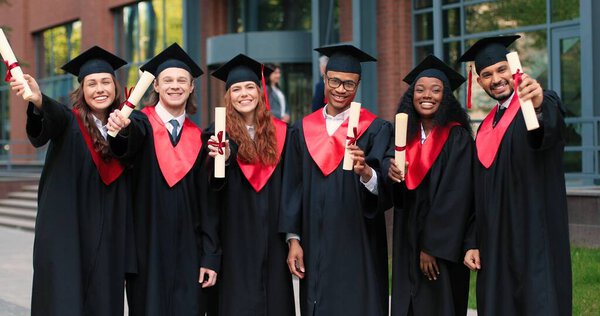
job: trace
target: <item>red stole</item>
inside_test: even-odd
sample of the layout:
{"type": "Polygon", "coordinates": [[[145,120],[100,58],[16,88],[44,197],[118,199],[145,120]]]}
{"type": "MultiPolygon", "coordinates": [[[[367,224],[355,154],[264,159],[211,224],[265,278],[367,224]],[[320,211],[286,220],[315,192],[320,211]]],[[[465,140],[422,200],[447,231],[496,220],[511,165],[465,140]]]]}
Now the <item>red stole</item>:
{"type": "Polygon", "coordinates": [[[266,185],[277,166],[281,157],[285,142],[287,129],[287,124],[278,119],[272,118],[272,121],[275,127],[275,131],[277,144],[277,162],[272,165],[264,165],[260,162],[249,163],[241,161],[239,157],[237,159],[238,164],[242,172],[257,193],[266,185]]]}
{"type": "MultiPolygon", "coordinates": [[[[308,151],[313,160],[325,176],[331,174],[339,165],[342,161],[344,157],[348,123],[348,117],[331,137],[327,134],[326,122],[323,113],[323,108],[306,116],[302,121],[304,136],[308,151]]],[[[356,139],[358,140],[362,134],[370,125],[376,117],[375,115],[363,108],[362,107],[360,114],[356,139]]]]}
{"type": "Polygon", "coordinates": [[[93,144],[90,136],[79,116],[77,108],[73,108],[72,111],[73,112],[89,151],[92,157],[94,163],[97,169],[101,179],[105,185],[109,185],[117,179],[123,173],[124,169],[123,167],[117,159],[112,158],[107,162],[103,160],[99,153],[94,150],[93,144]]]}
{"type": "Polygon", "coordinates": [[[419,141],[421,140],[420,133],[407,144],[406,159],[409,163],[407,170],[405,179],[407,188],[410,190],[416,189],[420,184],[430,169],[437,159],[448,138],[452,128],[461,124],[455,122],[450,122],[450,123],[442,127],[437,126],[433,128],[429,135],[423,144],[419,141]]]}
{"type": "Polygon", "coordinates": [[[184,122],[179,141],[176,146],[172,145],[168,131],[160,118],[157,114],[154,106],[146,106],[141,111],[146,114],[152,127],[154,140],[155,151],[160,169],[169,187],[172,187],[187,175],[197,159],[202,146],[201,133],[200,129],[190,120],[187,117],[184,122]]]}
{"type": "Polygon", "coordinates": [[[485,168],[489,168],[493,164],[500,145],[505,134],[520,108],[519,97],[515,94],[514,94],[509,106],[498,122],[495,127],[492,126],[494,117],[498,107],[496,106],[486,117],[482,123],[476,136],[476,140],[477,155],[480,161],[485,168]]]}

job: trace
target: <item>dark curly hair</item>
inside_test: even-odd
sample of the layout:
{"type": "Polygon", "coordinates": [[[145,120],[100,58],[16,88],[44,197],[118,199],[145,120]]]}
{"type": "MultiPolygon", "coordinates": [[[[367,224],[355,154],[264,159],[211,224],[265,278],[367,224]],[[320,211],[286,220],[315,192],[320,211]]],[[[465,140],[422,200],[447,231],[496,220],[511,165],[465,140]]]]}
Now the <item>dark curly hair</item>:
{"type": "MultiPolygon", "coordinates": [[[[448,86],[444,84],[442,101],[436,113],[434,114],[433,121],[434,126],[444,126],[451,122],[457,122],[471,134],[472,130],[469,117],[467,113],[448,86]]],[[[408,113],[408,133],[407,138],[411,139],[420,133],[420,116],[416,111],[413,104],[413,98],[415,85],[416,81],[408,87],[402,98],[398,107],[397,113],[408,113]]]]}

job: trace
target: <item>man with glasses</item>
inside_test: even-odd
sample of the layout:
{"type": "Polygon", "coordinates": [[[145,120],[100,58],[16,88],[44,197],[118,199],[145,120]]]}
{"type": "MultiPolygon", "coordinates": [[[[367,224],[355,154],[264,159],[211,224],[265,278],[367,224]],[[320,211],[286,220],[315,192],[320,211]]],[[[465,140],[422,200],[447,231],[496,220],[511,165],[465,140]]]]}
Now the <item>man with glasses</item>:
{"type": "Polygon", "coordinates": [[[391,124],[377,117],[365,109],[361,110],[359,123],[354,136],[355,144],[349,147],[354,160],[353,171],[343,171],[342,164],[345,148],[350,104],[354,99],[361,80],[361,62],[376,60],[352,45],[339,45],[315,49],[319,52],[330,57],[324,76],[325,93],[328,103],[323,109],[307,116],[291,130],[284,160],[284,180],[282,204],[280,219],[280,232],[285,233],[290,247],[287,260],[290,272],[300,278],[300,300],[302,315],[388,315],[387,253],[384,213],[378,211],[378,179],[382,177],[379,170],[392,130],[391,124]]]}

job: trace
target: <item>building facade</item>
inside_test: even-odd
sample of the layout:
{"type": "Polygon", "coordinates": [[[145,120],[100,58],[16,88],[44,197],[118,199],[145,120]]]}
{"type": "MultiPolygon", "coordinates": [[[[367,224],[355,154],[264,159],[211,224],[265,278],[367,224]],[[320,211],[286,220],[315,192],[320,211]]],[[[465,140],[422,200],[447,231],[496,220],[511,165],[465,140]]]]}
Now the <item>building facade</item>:
{"type": "MultiPolygon", "coordinates": [[[[9,40],[25,71],[37,78],[46,94],[68,103],[68,93],[75,83],[72,77],[63,73],[60,66],[87,48],[97,44],[113,51],[131,63],[117,74],[122,82],[130,86],[136,82],[140,65],[173,42],[179,42],[207,73],[216,69],[220,64],[239,53],[244,53],[263,62],[279,64],[283,72],[282,86],[293,121],[309,113],[314,84],[320,78],[317,53],[313,51],[314,47],[345,42],[352,43],[378,58],[378,62],[365,64],[357,100],[381,117],[391,120],[406,86],[401,80],[412,67],[428,54],[435,54],[466,75],[468,67],[455,62],[465,49],[481,37],[504,34],[519,34],[523,37],[515,45],[526,71],[547,88],[559,92],[567,110],[567,132],[565,162],[568,185],[600,184],[600,92],[593,88],[600,87],[600,21],[593,16],[600,16],[600,2],[591,0],[322,0],[106,0],[6,0],[0,2],[0,26],[8,30],[9,40]]],[[[24,128],[26,103],[10,93],[5,83],[0,88],[0,161],[9,162],[43,158],[43,151],[35,151],[27,142],[24,128]]],[[[211,121],[213,107],[222,103],[223,83],[204,74],[196,83],[200,111],[192,117],[203,127],[211,121]]],[[[475,121],[480,120],[495,104],[474,84],[474,108],[469,111],[475,121]]],[[[459,93],[459,100],[464,100],[465,87],[459,93]]]]}

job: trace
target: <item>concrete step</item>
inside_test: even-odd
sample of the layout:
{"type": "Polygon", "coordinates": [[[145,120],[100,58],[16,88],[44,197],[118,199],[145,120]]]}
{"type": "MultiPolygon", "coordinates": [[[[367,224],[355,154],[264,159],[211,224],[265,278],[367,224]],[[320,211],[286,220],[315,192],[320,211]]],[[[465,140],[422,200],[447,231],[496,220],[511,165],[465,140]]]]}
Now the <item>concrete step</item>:
{"type": "Polygon", "coordinates": [[[22,190],[27,191],[32,191],[37,192],[39,188],[38,185],[26,185],[22,187],[22,190]]]}
{"type": "Polygon", "coordinates": [[[0,217],[8,217],[26,219],[35,221],[36,216],[38,211],[30,209],[14,208],[4,207],[0,207],[0,217]]]}
{"type": "Polygon", "coordinates": [[[17,228],[29,231],[34,231],[35,227],[35,221],[28,220],[8,217],[1,217],[0,215],[0,226],[4,226],[13,228],[17,228]]]}
{"type": "Polygon", "coordinates": [[[23,208],[32,209],[37,209],[37,200],[32,201],[28,200],[12,199],[0,199],[0,207],[4,206],[7,207],[23,208]]]}
{"type": "Polygon", "coordinates": [[[37,201],[37,191],[21,191],[19,192],[12,192],[8,194],[8,197],[11,198],[17,199],[32,200],[37,201]]]}

